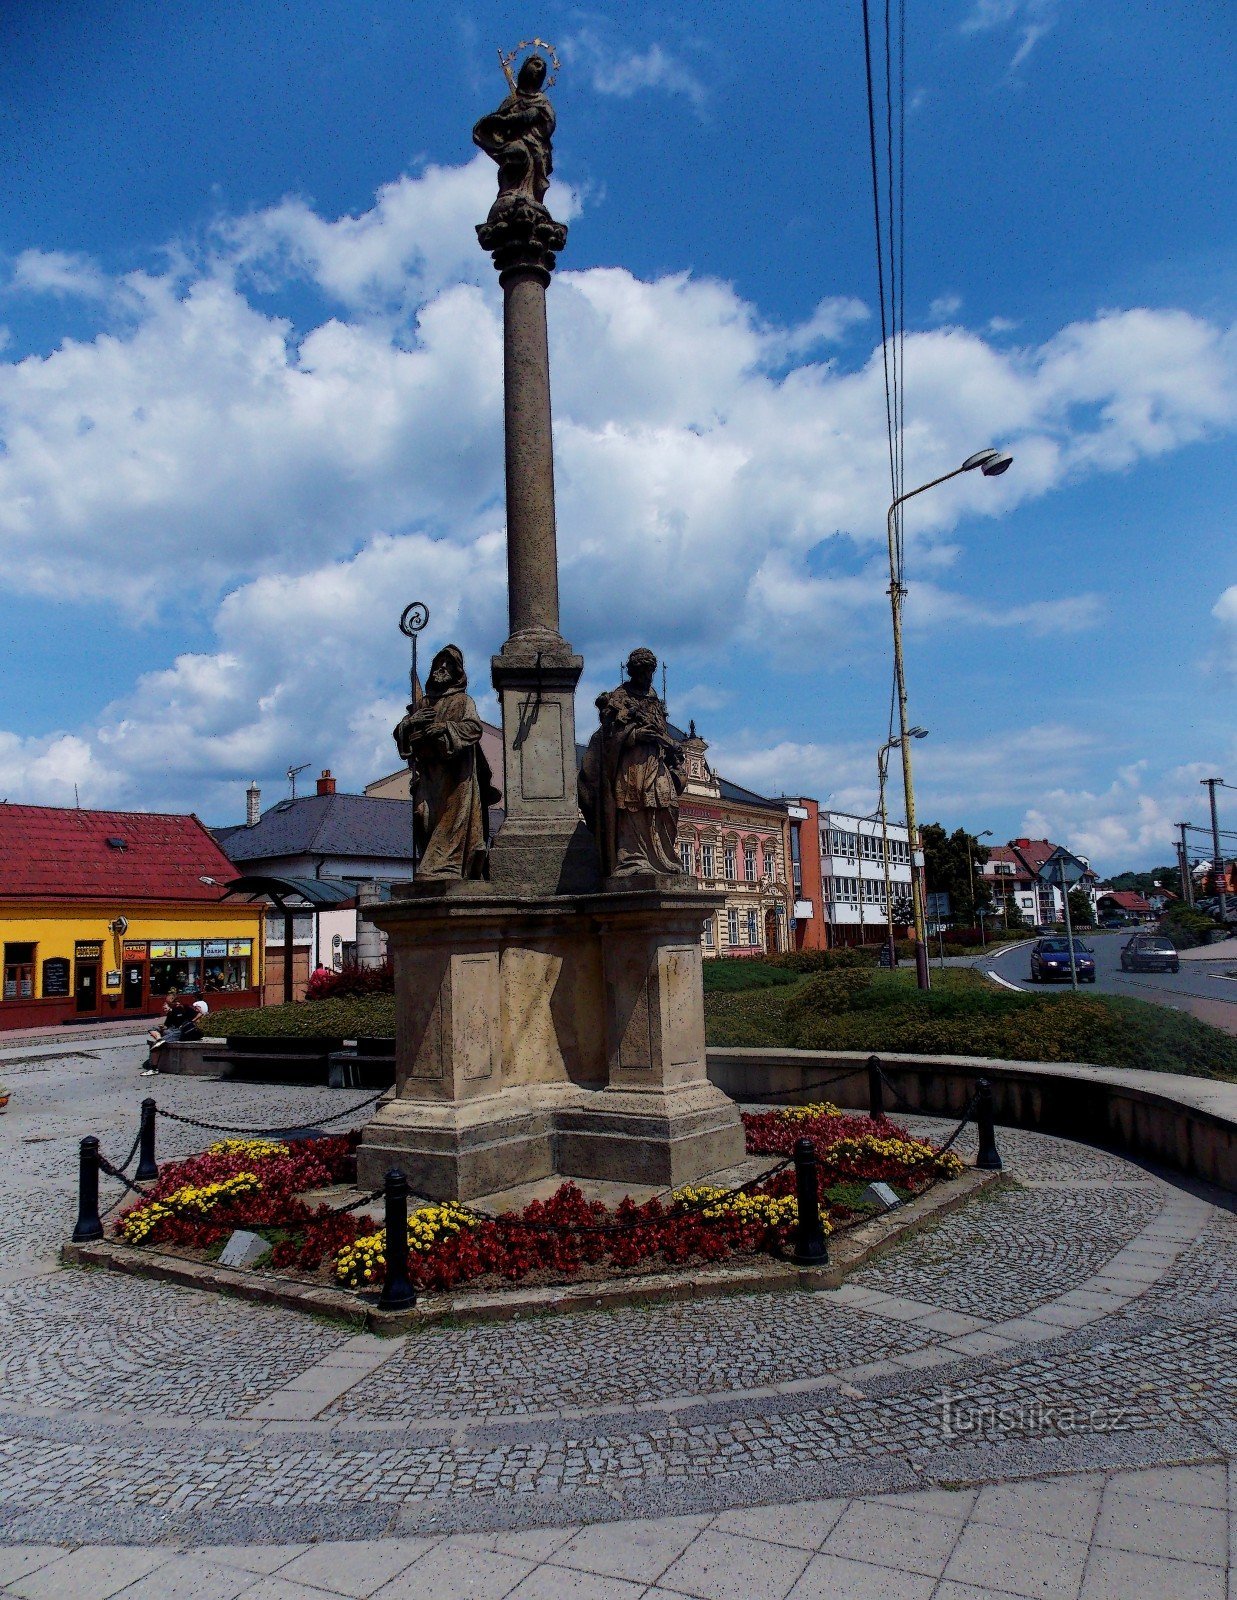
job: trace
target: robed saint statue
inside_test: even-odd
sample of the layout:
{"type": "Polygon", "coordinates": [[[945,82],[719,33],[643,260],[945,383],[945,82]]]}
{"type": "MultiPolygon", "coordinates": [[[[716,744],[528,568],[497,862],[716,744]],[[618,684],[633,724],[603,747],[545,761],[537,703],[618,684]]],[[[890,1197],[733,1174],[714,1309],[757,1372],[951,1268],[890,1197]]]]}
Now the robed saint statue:
{"type": "Polygon", "coordinates": [[[651,650],[634,650],[626,663],[627,678],[621,686],[596,698],[601,724],[587,748],[577,784],[581,810],[597,841],[604,876],[622,876],[650,872],[662,875],[682,875],[676,844],[679,797],[686,783],[684,750],[670,729],[664,704],[652,686],[657,663],[651,650]]]}
{"type": "Polygon", "coordinates": [[[482,726],[473,699],[469,696],[462,652],[453,643],[440,650],[433,660],[423,696],[416,697],[393,734],[401,756],[409,765],[414,806],[414,834],[418,851],[417,881],[485,877],[488,865],[489,807],[502,797],[493,784],[491,769],[481,746],[482,726]]]}

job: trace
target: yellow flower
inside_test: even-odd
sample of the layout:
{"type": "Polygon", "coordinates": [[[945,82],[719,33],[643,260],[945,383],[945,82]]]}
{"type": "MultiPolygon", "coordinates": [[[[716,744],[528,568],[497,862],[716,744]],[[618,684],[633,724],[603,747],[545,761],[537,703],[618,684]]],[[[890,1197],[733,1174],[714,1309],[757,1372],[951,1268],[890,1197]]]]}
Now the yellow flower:
{"type": "Polygon", "coordinates": [[[278,1141],[262,1139],[229,1138],[216,1142],[210,1146],[207,1153],[219,1155],[238,1155],[246,1158],[259,1160],[289,1153],[289,1145],[278,1141]]]}
{"type": "Polygon", "coordinates": [[[199,1186],[183,1186],[161,1199],[135,1207],[121,1219],[121,1230],[128,1244],[141,1244],[161,1221],[171,1217],[204,1216],[220,1201],[258,1192],[261,1186],[255,1173],[241,1172],[228,1179],[199,1186]]]}
{"type": "Polygon", "coordinates": [[[777,1114],[781,1120],[797,1122],[823,1117],[838,1117],[844,1114],[835,1104],[828,1101],[797,1106],[791,1106],[780,1109],[777,1114]]]}

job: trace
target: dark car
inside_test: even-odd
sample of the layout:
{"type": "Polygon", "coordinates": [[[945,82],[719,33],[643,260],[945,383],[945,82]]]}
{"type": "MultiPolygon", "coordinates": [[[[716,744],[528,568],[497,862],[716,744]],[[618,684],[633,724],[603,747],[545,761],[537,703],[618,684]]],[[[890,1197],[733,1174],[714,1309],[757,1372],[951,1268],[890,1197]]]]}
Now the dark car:
{"type": "Polygon", "coordinates": [[[1125,971],[1157,971],[1180,972],[1179,955],[1171,940],[1163,936],[1147,934],[1136,934],[1128,940],[1122,949],[1120,957],[1121,968],[1125,971]]]}
{"type": "Polygon", "coordinates": [[[1118,930],[1128,925],[1127,920],[1119,915],[1107,915],[1100,918],[1099,927],[1104,930],[1118,930]]]}
{"type": "MultiPolygon", "coordinates": [[[[1058,979],[1069,980],[1071,971],[1070,942],[1064,935],[1040,938],[1032,948],[1030,959],[1030,981],[1037,982],[1058,979]]],[[[1094,955],[1092,949],[1074,938],[1073,945],[1073,965],[1078,981],[1094,983],[1096,979],[1094,955]]]]}

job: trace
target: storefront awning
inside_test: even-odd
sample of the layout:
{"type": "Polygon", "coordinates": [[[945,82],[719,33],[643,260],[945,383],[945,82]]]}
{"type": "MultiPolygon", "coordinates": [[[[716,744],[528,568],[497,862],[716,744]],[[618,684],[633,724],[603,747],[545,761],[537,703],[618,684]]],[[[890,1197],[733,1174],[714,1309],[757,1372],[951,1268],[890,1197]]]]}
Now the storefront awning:
{"type": "Polygon", "coordinates": [[[262,874],[245,874],[225,884],[226,896],[245,895],[270,899],[281,911],[289,912],[295,909],[327,910],[353,899],[356,893],[355,887],[339,881],[313,878],[296,878],[262,874]],[[288,905],[289,900],[300,904],[288,905]]]}

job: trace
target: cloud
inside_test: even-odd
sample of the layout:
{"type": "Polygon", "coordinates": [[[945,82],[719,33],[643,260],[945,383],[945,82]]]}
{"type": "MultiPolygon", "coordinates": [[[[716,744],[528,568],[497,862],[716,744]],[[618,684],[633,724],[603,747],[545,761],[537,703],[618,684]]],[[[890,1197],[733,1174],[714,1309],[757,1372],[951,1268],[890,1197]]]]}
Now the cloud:
{"type": "MultiPolygon", "coordinates": [[[[213,626],[210,644],[118,690],[110,706],[67,735],[85,741],[91,782],[127,786],[134,803],[234,804],[236,785],[312,756],[355,780],[387,765],[403,645],[392,629],[402,603],[426,598],[436,639],[454,632],[484,693],[485,661],[503,636],[502,324],[499,288],[471,229],[493,193],[493,168],[480,158],[456,169],[429,167],[383,187],[369,212],[331,220],[298,199],[219,223],[159,271],[127,276],[124,319],[42,355],[0,361],[0,582],[11,596],[49,594],[168,624],[189,604],[213,626]]],[[[776,327],[730,285],[681,273],[645,281],[618,267],[572,271],[566,256],[551,294],[560,570],[565,632],[590,660],[615,662],[633,643],[671,641],[685,681],[704,683],[735,646],[800,666],[822,639],[847,639],[837,665],[886,647],[884,630],[860,626],[884,610],[886,484],[883,360],[879,349],[817,359],[860,325],[866,308],[845,296],[825,299],[801,325],[776,327]]],[[[965,521],[999,517],[1075,478],[1126,467],[1237,424],[1237,346],[1231,332],[1184,312],[1130,309],[1078,322],[1039,345],[996,347],[974,331],[948,326],[907,335],[907,481],[922,481],[991,439],[1013,449],[1016,469],[997,481],[968,473],[918,500],[907,530],[911,627],[940,634],[1017,625],[1045,637],[1094,626],[1104,602],[1095,592],[1041,598],[1023,586],[1011,612],[967,592],[965,521]]],[[[22,748],[28,770],[45,752],[22,748]]]]}
{"type": "Polygon", "coordinates": [[[989,32],[1013,27],[1018,42],[1008,70],[1013,73],[1022,65],[1041,40],[1057,25],[1062,0],[977,0],[972,9],[961,25],[961,31],[965,33],[989,32]]]}
{"type": "Polygon", "coordinates": [[[597,27],[585,26],[563,39],[563,58],[587,69],[592,89],[599,94],[626,99],[645,91],[659,91],[685,96],[699,113],[708,100],[708,90],[681,59],[656,40],[643,51],[625,50],[608,45],[597,27]]]}
{"type": "Polygon", "coordinates": [[[103,765],[86,739],[75,734],[62,732],[36,737],[24,737],[0,730],[0,800],[62,805],[106,803],[118,797],[126,787],[123,775],[103,765]]]}
{"type": "Polygon", "coordinates": [[[97,265],[84,256],[60,251],[42,251],[30,249],[20,253],[13,261],[8,287],[10,291],[84,298],[90,300],[105,299],[111,290],[110,284],[97,265]]]}
{"type": "Polygon", "coordinates": [[[954,293],[947,293],[934,298],[931,302],[929,308],[929,318],[935,322],[945,322],[953,319],[961,308],[963,302],[961,297],[954,293]]]}
{"type": "Polygon", "coordinates": [[[1224,590],[1211,612],[1217,624],[1215,645],[1209,663],[1210,668],[1219,675],[1237,681],[1237,585],[1233,585],[1224,590]]]}

